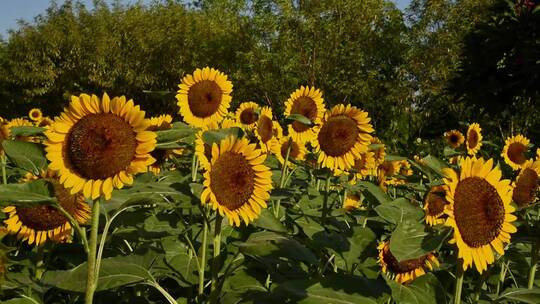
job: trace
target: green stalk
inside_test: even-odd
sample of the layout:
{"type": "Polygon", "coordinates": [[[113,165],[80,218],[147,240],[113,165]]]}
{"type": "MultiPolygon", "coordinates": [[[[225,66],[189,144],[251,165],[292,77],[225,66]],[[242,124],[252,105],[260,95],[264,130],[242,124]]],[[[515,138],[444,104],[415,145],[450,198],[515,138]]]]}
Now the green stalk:
{"type": "Polygon", "coordinates": [[[198,161],[197,157],[194,153],[192,160],[192,169],[191,173],[192,177],[192,182],[195,182],[197,179],[198,161]]]}
{"type": "Polygon", "coordinates": [[[456,280],[454,296],[454,304],[460,304],[461,302],[462,287],[463,283],[464,276],[463,265],[463,261],[460,259],[456,267],[456,280]]]}
{"type": "Polygon", "coordinates": [[[330,182],[331,178],[329,173],[326,178],[325,185],[325,190],[323,203],[322,216],[322,222],[324,223],[326,220],[328,209],[328,201],[330,189],[330,182]]]}
{"type": "Polygon", "coordinates": [[[499,295],[501,287],[501,286],[504,282],[506,274],[506,269],[504,261],[501,264],[501,268],[498,282],[497,283],[496,291],[496,295],[499,295]]]}
{"type": "Polygon", "coordinates": [[[87,279],[85,299],[85,304],[92,304],[93,298],[97,283],[96,273],[95,269],[96,263],[96,259],[97,241],[99,225],[100,207],[100,199],[95,199],[92,210],[92,222],[90,236],[88,257],[87,260],[87,279]]]}
{"type": "MultiPolygon", "coordinates": [[[[203,229],[202,244],[200,261],[199,278],[199,282],[198,295],[202,295],[204,291],[205,267],[206,269],[206,251],[207,243],[208,229],[208,225],[206,220],[203,220],[203,229]]],[[[204,206],[204,208],[206,214],[206,209],[204,206]]]]}
{"type": "MultiPolygon", "coordinates": [[[[280,190],[284,187],[286,179],[288,164],[289,157],[292,145],[292,143],[291,139],[289,139],[288,144],[286,155],[285,157],[283,166],[280,179],[280,190]]],[[[276,218],[279,218],[279,213],[281,201],[281,199],[278,199],[274,209],[274,214],[276,218]]]]}
{"type": "Polygon", "coordinates": [[[84,247],[85,252],[88,254],[89,252],[89,247],[87,238],[86,233],[80,226],[78,222],[72,217],[72,215],[67,212],[62,206],[58,204],[51,205],[54,207],[58,210],[67,218],[77,234],[80,237],[84,247]]]}
{"type": "Polygon", "coordinates": [[[37,247],[36,260],[36,264],[35,279],[39,280],[41,279],[43,274],[45,271],[45,264],[43,260],[44,258],[44,248],[43,246],[39,246],[37,247]]]}
{"type": "Polygon", "coordinates": [[[528,285],[528,289],[532,289],[534,285],[535,276],[536,268],[537,270],[539,247],[540,239],[538,239],[533,242],[531,252],[531,265],[529,271],[528,285]]]}
{"type": "Polygon", "coordinates": [[[2,176],[4,186],[6,183],[7,185],[7,179],[6,168],[7,162],[5,154],[2,154],[1,157],[2,176]]]}
{"type": "Polygon", "coordinates": [[[220,254],[221,236],[222,216],[218,213],[216,213],[214,233],[213,248],[212,276],[211,293],[213,297],[212,302],[217,304],[217,289],[219,273],[220,254]]]}

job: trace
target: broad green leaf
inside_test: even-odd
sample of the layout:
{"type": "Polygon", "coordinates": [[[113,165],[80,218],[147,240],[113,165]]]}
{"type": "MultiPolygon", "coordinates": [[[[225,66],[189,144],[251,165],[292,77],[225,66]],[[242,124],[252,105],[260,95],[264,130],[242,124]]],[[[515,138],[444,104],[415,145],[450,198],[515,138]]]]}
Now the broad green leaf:
{"type": "Polygon", "coordinates": [[[435,303],[442,304],[446,303],[446,292],[436,276],[431,273],[427,273],[408,284],[399,284],[390,279],[386,280],[392,291],[392,297],[397,303],[412,304],[430,304],[435,303]]]}
{"type": "Polygon", "coordinates": [[[12,162],[18,167],[27,171],[31,172],[35,175],[37,175],[41,172],[46,170],[47,166],[47,161],[43,147],[40,144],[13,140],[5,140],[1,143],[7,155],[12,162]]]}
{"type": "Polygon", "coordinates": [[[386,203],[391,201],[391,198],[378,186],[371,182],[365,181],[358,181],[357,184],[352,187],[356,187],[367,190],[367,192],[373,196],[379,203],[386,203]]]}
{"type": "Polygon", "coordinates": [[[50,204],[56,202],[56,198],[54,196],[54,191],[49,182],[42,180],[37,180],[26,183],[0,185],[0,206],[7,206],[15,204],[27,207],[39,204],[50,204]]]}
{"type": "Polygon", "coordinates": [[[448,165],[444,162],[437,158],[431,155],[428,155],[422,159],[424,164],[440,176],[442,176],[442,169],[448,167],[448,165]]]}
{"type": "Polygon", "coordinates": [[[294,223],[300,226],[305,234],[312,240],[313,236],[317,233],[325,232],[325,228],[315,220],[308,216],[305,215],[295,220],[294,223]]]}
{"type": "Polygon", "coordinates": [[[2,302],[2,303],[7,304],[38,304],[42,303],[42,302],[32,298],[28,297],[26,298],[14,298],[9,300],[3,301],[2,302]]]}
{"type": "Polygon", "coordinates": [[[187,246],[182,241],[178,240],[177,236],[165,237],[161,243],[165,252],[165,259],[168,265],[172,268],[178,273],[182,275],[183,279],[188,283],[193,284],[197,282],[197,267],[196,258],[193,252],[190,252],[187,246]]]}
{"type": "Polygon", "coordinates": [[[375,207],[375,210],[380,217],[389,222],[395,224],[399,223],[405,219],[411,219],[419,221],[423,218],[424,214],[423,210],[418,206],[411,204],[409,200],[405,198],[399,198],[391,202],[387,202],[375,207]]]}
{"type": "Polygon", "coordinates": [[[498,299],[499,300],[505,299],[525,303],[535,304],[540,303],[540,289],[510,288],[503,291],[500,295],[498,299]]]}
{"type": "Polygon", "coordinates": [[[376,247],[376,239],[377,237],[373,231],[367,227],[355,226],[353,228],[352,235],[347,238],[349,245],[349,247],[347,251],[336,253],[342,258],[345,263],[343,268],[349,270],[349,271],[353,269],[353,265],[360,262],[369,256],[368,252],[376,247]]]}
{"type": "Polygon", "coordinates": [[[45,130],[45,128],[32,126],[20,126],[16,127],[11,127],[11,136],[15,137],[20,136],[35,136],[42,135],[45,130]]]}
{"type": "Polygon", "coordinates": [[[261,209],[261,212],[258,218],[254,220],[252,224],[257,227],[268,230],[278,232],[287,232],[287,229],[268,209],[264,208],[265,209],[261,209]]]}
{"type": "Polygon", "coordinates": [[[237,137],[235,138],[240,138],[244,136],[244,132],[241,128],[237,127],[232,127],[234,128],[229,128],[217,130],[209,130],[204,132],[202,136],[204,143],[209,145],[212,146],[214,142],[215,143],[219,144],[222,140],[230,136],[237,137]]]}
{"type": "Polygon", "coordinates": [[[407,160],[407,158],[405,157],[400,156],[396,155],[385,155],[385,160],[388,161],[396,161],[407,160]]]}
{"type": "Polygon", "coordinates": [[[313,124],[313,122],[308,118],[300,114],[291,114],[285,118],[286,123],[289,124],[295,121],[297,121],[308,126],[312,126],[313,124]]]}
{"type": "Polygon", "coordinates": [[[193,142],[193,135],[195,134],[195,130],[187,125],[183,124],[174,124],[172,129],[164,130],[160,131],[156,131],[157,136],[157,140],[156,149],[169,149],[180,148],[185,147],[185,144],[193,142]]]}
{"type": "Polygon", "coordinates": [[[449,147],[445,147],[444,150],[443,155],[448,158],[451,157],[459,155],[463,154],[461,152],[457,151],[454,149],[449,147]]]}
{"type": "Polygon", "coordinates": [[[399,262],[400,261],[411,259],[418,258],[430,252],[437,250],[442,244],[449,234],[449,230],[444,230],[440,233],[435,233],[431,234],[425,231],[425,225],[414,220],[410,219],[405,219],[399,223],[395,230],[394,230],[390,239],[390,250],[399,262]]]}

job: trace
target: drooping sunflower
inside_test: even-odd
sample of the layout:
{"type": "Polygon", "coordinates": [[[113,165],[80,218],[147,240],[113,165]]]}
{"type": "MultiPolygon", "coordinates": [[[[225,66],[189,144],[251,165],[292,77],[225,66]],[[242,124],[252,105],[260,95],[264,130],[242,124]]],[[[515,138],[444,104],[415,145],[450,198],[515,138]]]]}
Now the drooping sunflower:
{"type": "Polygon", "coordinates": [[[252,130],[255,126],[259,118],[259,114],[258,113],[260,106],[254,102],[245,102],[241,104],[236,111],[236,121],[241,124],[244,129],[248,130],[252,130]]]}
{"type": "Polygon", "coordinates": [[[183,78],[176,97],[178,101],[177,103],[180,108],[180,112],[185,122],[194,127],[201,128],[213,121],[218,123],[226,115],[232,99],[231,95],[233,86],[225,74],[213,68],[206,67],[202,69],[196,69],[192,75],[188,74],[183,78]]]}
{"type": "Polygon", "coordinates": [[[269,192],[272,188],[272,174],[269,168],[263,164],[267,155],[257,148],[255,144],[250,144],[246,138],[239,139],[229,135],[218,144],[214,143],[212,147],[212,156],[210,166],[204,174],[204,189],[201,195],[201,202],[209,204],[223,216],[227,216],[232,225],[239,226],[242,220],[247,224],[258,218],[261,208],[266,208],[270,196],[269,192]]]}
{"type": "Polygon", "coordinates": [[[41,120],[43,116],[42,112],[41,110],[37,108],[34,108],[29,111],[28,115],[31,120],[36,122],[41,120]]]}
{"type": "Polygon", "coordinates": [[[282,165],[284,165],[286,156],[290,146],[288,166],[291,167],[293,166],[291,160],[298,160],[296,161],[304,160],[306,152],[305,144],[299,143],[294,140],[288,136],[283,137],[279,140],[279,144],[274,145],[272,153],[276,155],[276,157],[282,165]]]}
{"type": "Polygon", "coordinates": [[[482,145],[482,141],[483,137],[482,137],[480,125],[477,123],[473,123],[468,128],[466,141],[467,153],[472,156],[476,155],[480,149],[482,145]]]}
{"type": "Polygon", "coordinates": [[[452,148],[456,148],[460,146],[464,143],[465,139],[463,135],[460,131],[456,130],[450,130],[452,131],[445,132],[445,134],[444,135],[447,141],[448,145],[452,147],[452,148]]]}
{"type": "MultiPolygon", "coordinates": [[[[289,98],[285,103],[285,116],[288,116],[292,114],[300,114],[311,120],[313,124],[319,124],[323,117],[325,110],[324,100],[321,91],[312,87],[307,86],[307,87],[302,86],[291,94],[289,98]]],[[[313,127],[297,121],[295,121],[288,126],[288,134],[297,142],[308,142],[316,139],[316,132],[313,127]]]]}
{"type": "Polygon", "coordinates": [[[435,267],[439,267],[439,262],[434,253],[429,253],[419,258],[399,261],[393,255],[390,250],[390,241],[383,241],[378,246],[379,254],[378,261],[382,269],[382,272],[386,274],[400,284],[408,283],[425,274],[427,269],[431,270],[435,267]]]}
{"type": "MultiPolygon", "coordinates": [[[[21,239],[31,245],[33,244],[40,246],[49,239],[55,242],[61,242],[68,241],[72,234],[72,227],[69,221],[62,212],[50,205],[37,205],[39,206],[27,207],[9,206],[2,209],[3,212],[7,213],[8,217],[4,222],[9,233],[15,234],[21,239]]],[[[59,204],[80,224],[85,224],[90,217],[90,209],[81,194],[70,194],[68,189],[64,188],[54,172],[50,171],[39,177],[51,183],[54,190],[54,194],[59,204]]],[[[35,179],[35,176],[28,179],[35,179]]]]}
{"type": "Polygon", "coordinates": [[[350,212],[354,210],[366,210],[366,208],[363,204],[360,196],[352,193],[347,193],[345,199],[343,203],[343,208],[350,212]]]}
{"type": "Polygon", "coordinates": [[[399,174],[401,165],[400,166],[400,161],[393,161],[386,160],[382,164],[378,165],[377,170],[377,174],[379,185],[386,192],[388,185],[400,185],[405,183],[405,180],[394,177],[399,174]]]}
{"type": "Polygon", "coordinates": [[[355,171],[353,177],[352,183],[356,183],[356,181],[370,175],[373,175],[376,167],[375,156],[374,152],[368,151],[360,154],[360,157],[356,158],[354,164],[352,168],[355,171]]]}
{"type": "Polygon", "coordinates": [[[449,203],[446,199],[446,190],[445,186],[439,185],[437,186],[433,186],[427,194],[424,199],[424,204],[423,208],[425,212],[425,220],[427,224],[433,226],[439,224],[444,224],[446,216],[444,212],[445,210],[445,206],[449,203]]]}
{"type": "Polygon", "coordinates": [[[369,120],[368,113],[353,106],[340,104],[325,113],[321,126],[317,128],[317,140],[312,142],[316,153],[319,153],[318,161],[322,166],[335,170],[347,170],[353,167],[356,159],[360,157],[362,152],[367,152],[372,138],[371,134],[374,130],[369,120]]]}
{"type": "Polygon", "coordinates": [[[51,162],[49,168],[59,171],[60,181],[65,187],[71,189],[72,194],[82,191],[85,197],[95,199],[101,196],[110,199],[113,189],[132,184],[134,174],[147,171],[148,166],[156,161],[150,154],[156,146],[156,133],[146,130],[149,123],[139,105],[135,106],[133,100],[126,101],[124,96],[111,99],[106,93],[101,100],[95,95],[82,94],[78,97],[72,95],[70,104],[45,133],[47,137],[46,144],[47,159],[51,162]]]}
{"type": "MultiPolygon", "coordinates": [[[[167,160],[176,156],[180,156],[184,153],[184,149],[179,148],[177,149],[157,149],[153,150],[150,154],[156,161],[148,167],[148,170],[155,174],[155,175],[159,174],[163,165],[167,160]]],[[[152,131],[152,132],[171,129],[172,127],[172,116],[167,114],[163,114],[155,117],[151,117],[148,124],[147,131],[152,131]]]]}
{"type": "Polygon", "coordinates": [[[255,134],[258,140],[262,151],[265,152],[272,151],[275,145],[278,145],[278,140],[274,137],[273,124],[273,117],[271,109],[268,107],[261,107],[259,118],[256,124],[255,130],[255,134]]]}
{"type": "Polygon", "coordinates": [[[386,154],[385,150],[385,146],[380,139],[376,137],[372,137],[372,138],[370,142],[370,149],[374,154],[375,161],[376,165],[382,164],[384,162],[386,154]]]}
{"type": "Polygon", "coordinates": [[[536,200],[536,196],[538,189],[540,181],[540,161],[535,161],[529,160],[524,163],[520,172],[514,184],[514,187],[512,195],[513,200],[518,206],[522,208],[527,206],[531,204],[536,200]]]}
{"type": "Polygon", "coordinates": [[[507,164],[515,170],[519,169],[524,165],[527,160],[526,154],[528,150],[528,146],[530,142],[529,139],[520,134],[507,138],[501,155],[504,159],[507,164]]]}
{"type": "Polygon", "coordinates": [[[512,188],[509,180],[501,180],[502,172],[498,167],[493,167],[493,159],[486,160],[468,157],[460,160],[460,173],[448,168],[443,169],[444,181],[447,187],[446,200],[450,203],[445,206],[445,212],[448,216],[444,225],[452,227],[454,231],[453,239],[449,240],[451,244],[456,244],[458,249],[458,257],[463,259],[463,269],[465,270],[473,264],[480,273],[487,269],[487,265],[492,264],[495,260],[492,248],[500,255],[504,255],[504,244],[510,242],[510,234],[516,232],[516,227],[511,223],[517,219],[512,213],[516,209],[511,205],[512,195],[512,188]]]}

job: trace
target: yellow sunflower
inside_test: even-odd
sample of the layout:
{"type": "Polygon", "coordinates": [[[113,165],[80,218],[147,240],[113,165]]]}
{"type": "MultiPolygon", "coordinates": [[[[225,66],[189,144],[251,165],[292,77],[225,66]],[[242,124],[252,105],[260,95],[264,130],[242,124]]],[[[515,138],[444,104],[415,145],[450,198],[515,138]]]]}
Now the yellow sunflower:
{"type": "Polygon", "coordinates": [[[400,175],[405,176],[409,176],[413,175],[413,172],[411,168],[411,165],[408,160],[402,160],[398,162],[398,163],[400,167],[399,172],[400,175]]]}
{"type": "Polygon", "coordinates": [[[213,68],[206,67],[202,69],[196,69],[192,75],[187,75],[183,78],[176,96],[178,101],[177,103],[180,108],[180,112],[185,122],[195,127],[201,128],[213,121],[218,122],[226,115],[232,99],[231,95],[233,86],[225,74],[213,68]]]}
{"type": "Polygon", "coordinates": [[[70,104],[45,133],[47,137],[46,146],[47,158],[51,162],[49,168],[60,171],[60,182],[74,194],[82,191],[85,197],[95,199],[102,196],[110,200],[113,188],[122,188],[125,184],[129,185],[133,183],[133,175],[142,172],[147,172],[147,167],[156,161],[150,154],[156,146],[156,132],[146,131],[149,123],[139,105],[135,106],[133,100],[126,101],[124,96],[111,99],[106,93],[101,100],[95,95],[82,94],[78,97],[72,95],[70,104]]]}
{"type": "Polygon", "coordinates": [[[278,144],[278,140],[274,137],[273,126],[273,117],[271,109],[268,107],[261,107],[259,118],[256,124],[255,130],[255,134],[259,140],[259,144],[263,152],[273,151],[274,146],[278,144]]]}
{"type": "MultiPolygon", "coordinates": [[[[11,138],[12,137],[11,128],[15,127],[32,126],[33,126],[33,123],[28,120],[24,118],[17,118],[10,120],[7,124],[5,128],[6,128],[7,137],[11,138]]],[[[15,139],[17,140],[31,142],[37,142],[40,140],[36,137],[32,136],[16,136],[15,139]]]]}
{"type": "MultiPolygon", "coordinates": [[[[184,153],[184,149],[179,148],[177,149],[157,149],[153,150],[150,154],[156,161],[148,167],[148,170],[156,175],[160,173],[162,165],[169,159],[173,158],[173,157],[182,155],[184,153]]],[[[148,124],[147,131],[152,131],[152,132],[171,129],[172,127],[172,116],[167,114],[163,114],[155,117],[151,117],[148,124]]]]}
{"type": "Polygon", "coordinates": [[[474,123],[469,126],[467,133],[466,145],[467,149],[467,153],[472,156],[476,155],[480,149],[482,145],[482,141],[483,137],[482,137],[480,125],[478,123],[474,123]]]}
{"type": "Polygon", "coordinates": [[[272,153],[275,154],[280,163],[284,165],[287,152],[290,146],[288,166],[292,167],[293,165],[290,160],[298,160],[296,161],[304,160],[306,152],[305,144],[298,143],[293,140],[288,136],[283,137],[279,140],[279,144],[273,146],[273,150],[272,153]]]}
{"type": "Polygon", "coordinates": [[[425,274],[427,269],[431,270],[435,267],[439,267],[439,262],[434,253],[429,253],[419,258],[399,261],[394,257],[390,250],[390,241],[380,242],[378,247],[379,253],[378,261],[382,269],[382,272],[386,274],[400,284],[408,283],[425,274]]]}
{"type": "Polygon", "coordinates": [[[244,129],[248,130],[252,130],[255,126],[259,118],[259,114],[258,113],[259,109],[259,105],[255,103],[250,101],[251,102],[245,102],[241,104],[236,111],[236,121],[241,124],[244,129]]]}
{"type": "Polygon", "coordinates": [[[453,239],[449,240],[451,244],[456,244],[458,249],[458,257],[463,259],[463,269],[465,270],[473,264],[480,273],[487,269],[487,265],[492,264],[495,260],[492,248],[500,255],[504,255],[504,244],[510,242],[510,234],[516,232],[516,227],[511,223],[517,219],[512,213],[516,209],[511,205],[512,197],[512,188],[509,180],[501,180],[502,173],[498,167],[493,167],[493,159],[486,160],[468,157],[460,160],[460,173],[448,168],[443,169],[444,181],[447,187],[446,200],[450,203],[445,206],[445,212],[448,216],[445,225],[452,227],[454,231],[453,239]]]}
{"type": "Polygon", "coordinates": [[[29,111],[28,115],[31,120],[37,122],[41,120],[43,116],[42,112],[41,110],[37,108],[34,108],[29,111]]]}
{"type": "Polygon", "coordinates": [[[45,116],[40,120],[35,122],[35,126],[40,127],[46,128],[53,124],[55,122],[50,118],[45,116]]]}
{"type": "Polygon", "coordinates": [[[536,196],[539,185],[540,179],[540,161],[535,161],[529,160],[524,163],[520,172],[513,186],[514,186],[512,197],[514,202],[520,207],[526,207],[531,204],[536,200],[536,196]]]}
{"type": "Polygon", "coordinates": [[[366,210],[366,208],[363,204],[361,199],[360,196],[351,193],[347,193],[346,196],[345,200],[343,203],[343,208],[350,212],[354,210],[366,210]]]}
{"type": "Polygon", "coordinates": [[[356,159],[360,157],[362,152],[367,152],[372,138],[371,134],[374,130],[369,120],[368,113],[353,106],[339,104],[325,114],[321,126],[317,128],[317,140],[313,142],[315,152],[319,154],[318,161],[322,166],[334,170],[347,170],[353,167],[356,159]]]}
{"type": "Polygon", "coordinates": [[[2,143],[4,140],[9,139],[10,134],[9,130],[7,126],[7,123],[2,120],[4,119],[0,120],[0,154],[1,156],[4,152],[3,148],[2,143]]]}
{"type": "Polygon", "coordinates": [[[269,192],[272,188],[271,170],[263,164],[266,158],[266,154],[264,154],[245,138],[238,139],[231,136],[221,141],[218,146],[215,142],[212,147],[212,154],[211,163],[208,169],[204,174],[204,189],[201,195],[201,202],[209,204],[223,216],[227,216],[231,225],[240,226],[241,219],[247,224],[258,218],[261,208],[266,208],[270,196],[269,192]]]}
{"type": "Polygon", "coordinates": [[[386,153],[385,150],[385,146],[380,139],[376,137],[372,137],[370,144],[374,146],[370,146],[370,152],[371,150],[374,154],[375,161],[376,165],[382,164],[385,160],[386,153]]]}
{"type": "Polygon", "coordinates": [[[530,142],[527,138],[520,134],[519,135],[513,136],[506,139],[505,144],[501,156],[504,157],[505,162],[513,169],[516,170],[520,169],[525,163],[527,161],[526,154],[528,150],[528,146],[530,142]]]}
{"type": "Polygon", "coordinates": [[[283,130],[279,122],[274,120],[272,123],[273,125],[273,136],[277,139],[281,139],[283,136],[283,130]]]}
{"type": "Polygon", "coordinates": [[[370,175],[373,175],[376,167],[375,156],[374,152],[368,151],[360,154],[360,157],[356,158],[353,165],[352,170],[354,170],[354,173],[352,182],[354,183],[358,180],[370,175]]]}
{"type": "Polygon", "coordinates": [[[440,185],[438,186],[433,186],[427,194],[424,200],[425,221],[429,225],[433,226],[439,224],[444,224],[446,216],[444,213],[445,207],[448,203],[446,199],[446,190],[445,186],[440,185]]]}
{"type": "MultiPolygon", "coordinates": [[[[291,94],[289,98],[285,103],[285,116],[288,116],[292,114],[300,114],[311,120],[313,124],[320,124],[324,114],[325,110],[324,100],[321,91],[312,87],[307,86],[307,87],[302,86],[291,94]]],[[[304,142],[311,141],[316,139],[316,132],[313,127],[297,121],[295,121],[288,126],[288,134],[297,142],[304,142]]]]}
{"type": "MultiPolygon", "coordinates": [[[[9,216],[4,222],[9,233],[15,234],[21,239],[31,245],[33,244],[40,246],[49,239],[55,242],[64,242],[70,240],[72,233],[72,227],[68,219],[57,209],[50,205],[37,205],[39,206],[27,207],[9,206],[1,209],[9,216]]],[[[70,194],[68,190],[62,186],[56,174],[50,171],[38,178],[43,179],[51,183],[53,187],[55,196],[59,204],[80,224],[85,224],[90,217],[90,208],[85,202],[84,197],[79,194],[70,194]]],[[[29,177],[28,180],[36,179],[39,177],[29,177]]]]}
{"type": "Polygon", "coordinates": [[[445,132],[445,134],[444,135],[447,141],[448,145],[452,147],[452,148],[456,148],[460,146],[464,143],[465,139],[463,135],[460,131],[456,130],[450,130],[452,131],[445,132]]]}

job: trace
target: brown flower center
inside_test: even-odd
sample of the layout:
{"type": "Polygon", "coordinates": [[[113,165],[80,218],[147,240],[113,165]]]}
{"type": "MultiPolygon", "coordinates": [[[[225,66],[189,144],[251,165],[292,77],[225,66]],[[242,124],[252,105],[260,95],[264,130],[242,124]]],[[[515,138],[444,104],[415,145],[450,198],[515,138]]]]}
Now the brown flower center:
{"type": "Polygon", "coordinates": [[[470,247],[477,248],[490,243],[494,239],[498,236],[503,224],[505,215],[504,204],[495,187],[485,180],[478,177],[468,177],[458,183],[454,196],[454,214],[456,223],[463,240],[470,247]]]}
{"type": "Polygon", "coordinates": [[[134,131],[129,124],[120,117],[110,113],[103,113],[101,114],[89,114],[80,119],[71,129],[64,147],[64,154],[75,171],[83,177],[89,179],[105,179],[112,176],[127,167],[135,156],[135,150],[137,144],[134,131]]]}
{"type": "Polygon", "coordinates": [[[39,116],[39,112],[37,111],[32,111],[31,116],[34,118],[38,118],[39,116]]]}
{"type": "MultiPolygon", "coordinates": [[[[312,121],[316,120],[317,114],[317,107],[315,101],[309,97],[305,96],[301,96],[293,102],[291,109],[291,114],[300,114],[306,117],[312,121]]],[[[297,121],[292,122],[292,128],[297,132],[303,132],[311,128],[310,126],[297,121]]]]}
{"type": "Polygon", "coordinates": [[[383,249],[383,260],[384,262],[392,273],[399,274],[407,273],[423,267],[426,263],[427,255],[421,257],[416,259],[410,259],[402,261],[399,261],[394,257],[390,251],[389,245],[386,245],[383,249]]]}
{"type": "Polygon", "coordinates": [[[212,167],[210,174],[210,187],[220,205],[224,206],[230,210],[235,210],[241,207],[248,202],[254,191],[255,173],[252,167],[243,155],[231,151],[221,154],[212,167]]]}
{"type": "Polygon", "coordinates": [[[479,138],[478,134],[475,130],[471,130],[468,135],[467,138],[468,147],[470,148],[474,148],[477,146],[479,138]]]}
{"type": "Polygon", "coordinates": [[[452,135],[451,133],[449,140],[452,145],[457,145],[459,142],[459,136],[457,134],[453,133],[452,135]]]}
{"type": "Polygon", "coordinates": [[[517,142],[510,144],[507,151],[508,158],[514,163],[518,164],[522,164],[526,162],[527,158],[526,160],[525,154],[527,147],[521,143],[517,142]]]}
{"type": "Polygon", "coordinates": [[[320,130],[318,137],[318,141],[322,151],[327,155],[335,157],[341,156],[349,152],[356,143],[359,132],[356,121],[349,117],[344,115],[332,116],[325,122],[320,130]]]}
{"type": "Polygon", "coordinates": [[[240,121],[241,123],[246,125],[250,125],[254,123],[258,120],[258,115],[254,110],[253,108],[248,108],[244,110],[243,110],[240,115],[240,121]]]}
{"type": "Polygon", "coordinates": [[[221,103],[222,99],[222,91],[218,84],[214,81],[207,80],[203,80],[194,84],[194,85],[190,87],[188,94],[188,101],[189,107],[194,116],[201,118],[205,118],[210,116],[217,112],[221,103]]]}
{"type": "Polygon", "coordinates": [[[530,204],[534,201],[539,184],[539,177],[535,170],[529,168],[525,168],[518,177],[515,187],[513,191],[513,200],[517,203],[519,207],[524,207],[530,204]]]}
{"type": "Polygon", "coordinates": [[[280,150],[281,152],[281,156],[285,159],[287,155],[287,152],[290,145],[289,158],[290,159],[295,159],[299,156],[300,152],[300,149],[297,143],[293,141],[288,140],[283,143],[280,150]]]}
{"type": "Polygon", "coordinates": [[[444,212],[444,208],[448,203],[445,198],[444,195],[445,195],[444,190],[437,188],[433,188],[428,194],[426,198],[427,210],[427,214],[431,216],[437,216],[443,213],[444,212]]]}
{"type": "Polygon", "coordinates": [[[271,139],[273,135],[273,128],[272,121],[269,117],[265,116],[261,116],[258,121],[257,130],[262,142],[265,143],[271,139]]]}
{"type": "MultiPolygon", "coordinates": [[[[59,211],[50,205],[38,205],[40,206],[28,207],[17,207],[16,210],[18,216],[21,222],[26,226],[37,231],[46,231],[54,229],[68,222],[67,218],[59,211]]],[[[79,203],[83,201],[83,198],[79,195],[71,195],[69,191],[62,186],[56,179],[47,179],[52,185],[54,189],[54,192],[59,204],[70,214],[75,217],[79,203]]]]}

